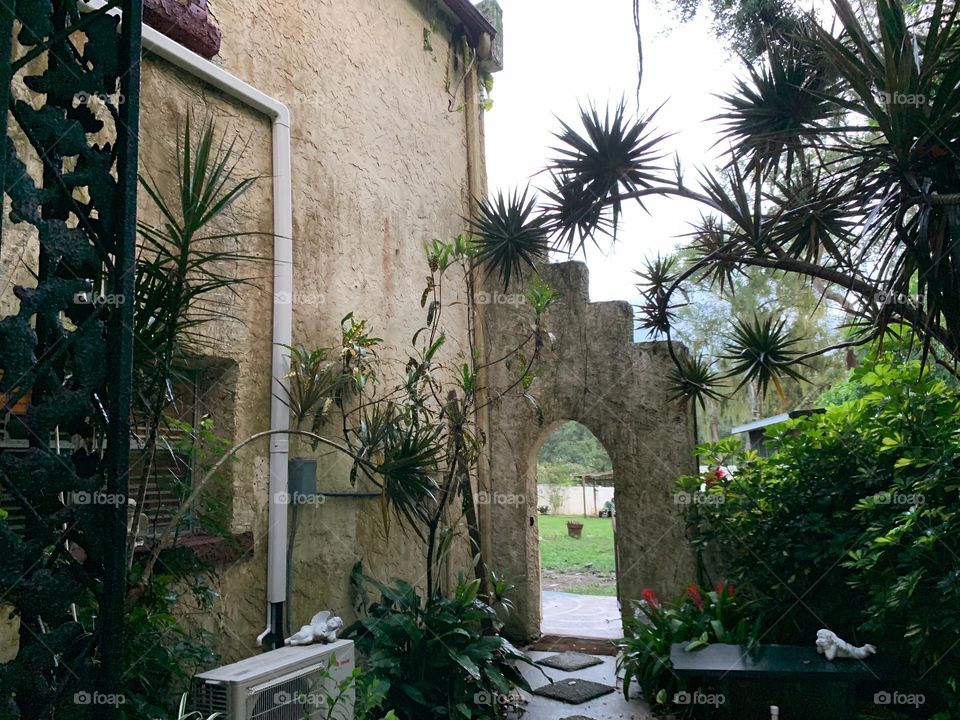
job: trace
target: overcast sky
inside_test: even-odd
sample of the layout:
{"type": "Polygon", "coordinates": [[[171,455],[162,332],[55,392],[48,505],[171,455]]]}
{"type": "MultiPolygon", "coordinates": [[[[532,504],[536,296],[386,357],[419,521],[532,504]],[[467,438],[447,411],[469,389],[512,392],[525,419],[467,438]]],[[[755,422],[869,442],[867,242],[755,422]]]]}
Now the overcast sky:
{"type": "MultiPolygon", "coordinates": [[[[637,55],[631,0],[499,0],[504,12],[505,69],[495,76],[494,109],[485,117],[489,183],[492,192],[543,182],[543,176],[533,178],[551,154],[552,133],[558,129],[557,116],[571,124],[578,118],[578,105],[592,100],[602,107],[623,97],[635,111],[637,55]]],[[[677,133],[667,144],[671,152],[678,151],[690,182],[696,177],[695,167],[703,165],[715,168],[721,147],[710,149],[716,141],[716,123],[705,122],[721,108],[714,94],[730,91],[736,62],[711,32],[704,17],[680,27],[650,0],[641,0],[642,30],[644,45],[644,72],[640,99],[641,111],[651,110],[666,101],[656,124],[663,130],[677,133]]],[[[700,217],[696,204],[677,199],[651,199],[648,203],[649,214],[632,206],[620,230],[617,247],[588,250],[592,300],[636,299],[633,271],[645,256],[667,251],[678,242],[677,236],[688,231],[687,222],[700,217]]]]}

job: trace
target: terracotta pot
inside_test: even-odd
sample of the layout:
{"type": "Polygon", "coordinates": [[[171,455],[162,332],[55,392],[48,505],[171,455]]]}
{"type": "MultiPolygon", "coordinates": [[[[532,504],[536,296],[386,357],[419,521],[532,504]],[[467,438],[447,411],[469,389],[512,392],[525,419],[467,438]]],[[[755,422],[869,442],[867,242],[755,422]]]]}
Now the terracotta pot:
{"type": "MultiPolygon", "coordinates": [[[[10,411],[15,415],[25,415],[30,407],[32,395],[32,391],[27,390],[27,393],[20,397],[12,407],[10,411]]],[[[8,395],[4,393],[0,393],[0,404],[6,405],[8,399],[8,395]]]]}
{"type": "Polygon", "coordinates": [[[567,524],[566,522],[569,537],[578,539],[581,538],[581,534],[583,527],[582,523],[568,521],[567,524]]]}

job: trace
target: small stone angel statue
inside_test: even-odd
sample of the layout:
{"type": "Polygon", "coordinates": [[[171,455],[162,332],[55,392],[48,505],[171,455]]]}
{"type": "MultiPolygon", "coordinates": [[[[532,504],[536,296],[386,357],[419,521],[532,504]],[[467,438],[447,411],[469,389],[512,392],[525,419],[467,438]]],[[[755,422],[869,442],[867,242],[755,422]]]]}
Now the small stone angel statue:
{"type": "Polygon", "coordinates": [[[825,629],[820,629],[817,633],[816,646],[817,652],[831,661],[835,658],[841,658],[864,659],[871,655],[876,653],[876,649],[873,645],[867,644],[861,647],[856,647],[840,638],[832,631],[825,629]]]}
{"type": "Polygon", "coordinates": [[[308,645],[316,643],[333,643],[337,638],[337,633],[343,628],[343,620],[337,616],[331,616],[331,611],[322,611],[314,615],[309,625],[304,625],[301,629],[286,640],[286,644],[292,646],[308,645]]]}

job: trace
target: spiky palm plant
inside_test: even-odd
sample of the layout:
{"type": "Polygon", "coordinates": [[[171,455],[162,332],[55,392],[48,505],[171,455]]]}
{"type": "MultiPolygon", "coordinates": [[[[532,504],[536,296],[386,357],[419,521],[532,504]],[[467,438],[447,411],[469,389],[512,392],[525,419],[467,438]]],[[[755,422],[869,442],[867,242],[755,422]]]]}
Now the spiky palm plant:
{"type": "Polygon", "coordinates": [[[240,249],[240,238],[256,234],[219,227],[218,220],[258,179],[254,177],[237,178],[238,155],[234,141],[228,141],[209,121],[196,136],[188,115],[177,151],[175,185],[171,193],[153,178],[140,176],[140,184],[160,215],[160,223],[137,222],[141,242],[136,263],[134,329],[135,412],[147,436],[141,440],[143,462],[136,507],[143,506],[165,413],[176,399],[172,389],[188,365],[190,357],[209,344],[201,329],[213,320],[234,319],[229,306],[221,296],[225,293],[237,293],[237,288],[248,282],[240,268],[258,258],[240,249]]]}

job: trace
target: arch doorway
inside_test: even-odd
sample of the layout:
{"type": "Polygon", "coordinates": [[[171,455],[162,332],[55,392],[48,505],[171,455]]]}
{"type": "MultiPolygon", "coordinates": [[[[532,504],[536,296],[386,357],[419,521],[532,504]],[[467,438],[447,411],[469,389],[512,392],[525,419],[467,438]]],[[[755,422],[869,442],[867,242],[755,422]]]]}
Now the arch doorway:
{"type": "MultiPolygon", "coordinates": [[[[515,609],[507,621],[506,631],[517,641],[540,636],[542,608],[536,465],[541,447],[561,424],[572,419],[589,429],[610,456],[616,499],[616,518],[619,562],[618,593],[624,613],[647,585],[663,596],[677,595],[695,576],[695,565],[681,509],[675,504],[674,481],[679,475],[695,473],[693,412],[673,398],[668,377],[674,367],[665,344],[656,342],[634,343],[632,306],[625,302],[589,302],[587,268],[578,262],[539,266],[541,278],[560,294],[560,301],[546,311],[543,321],[554,339],[543,354],[528,394],[537,399],[539,411],[518,393],[505,393],[491,406],[487,449],[489,490],[525,498],[523,503],[489,505],[484,542],[489,563],[516,583],[515,609]]],[[[491,305],[484,309],[484,356],[501,357],[512,350],[509,342],[530,330],[533,310],[521,305],[491,305]]],[[[495,388],[515,387],[515,368],[490,366],[489,386],[495,388]]]]}
{"type": "Polygon", "coordinates": [[[617,596],[614,483],[611,458],[600,441],[583,425],[574,421],[558,422],[540,447],[536,463],[537,500],[541,590],[541,635],[612,639],[622,637],[622,624],[617,596]]]}

